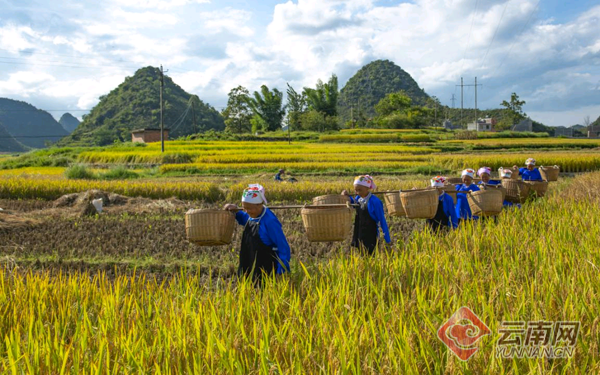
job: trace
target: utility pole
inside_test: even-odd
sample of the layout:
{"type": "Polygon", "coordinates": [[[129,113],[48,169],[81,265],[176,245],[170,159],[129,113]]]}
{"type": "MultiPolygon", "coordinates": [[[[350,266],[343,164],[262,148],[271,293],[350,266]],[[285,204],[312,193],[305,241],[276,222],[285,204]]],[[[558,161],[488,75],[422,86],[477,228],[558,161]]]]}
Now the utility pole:
{"type": "Polygon", "coordinates": [[[161,64],[160,69],[160,119],[161,141],[161,152],[164,153],[164,110],[163,99],[164,79],[164,72],[168,72],[168,69],[167,71],[163,71],[163,67],[161,64]]]}
{"type": "Polygon", "coordinates": [[[460,111],[461,124],[462,126],[463,120],[463,92],[464,88],[463,81],[463,77],[461,77],[461,113],[460,111]]]}
{"type": "Polygon", "coordinates": [[[198,129],[196,123],[195,108],[193,98],[192,96],[191,101],[193,117],[193,128],[198,134],[200,131],[200,129],[198,129]]]}
{"type": "Polygon", "coordinates": [[[474,86],[475,92],[475,120],[476,124],[478,120],[477,109],[477,85],[478,87],[477,81],[477,77],[475,77],[475,82],[474,86]]]}
{"type": "Polygon", "coordinates": [[[454,110],[455,106],[455,100],[456,102],[455,94],[452,94],[451,100],[452,104],[452,107],[454,110]]]}
{"type": "MultiPolygon", "coordinates": [[[[475,84],[473,85],[467,85],[463,84],[463,79],[461,76],[461,85],[460,83],[461,89],[461,123],[463,119],[462,111],[463,113],[463,92],[464,86],[474,86],[475,88],[475,122],[477,125],[477,88],[478,86],[482,86],[481,84],[477,84],[477,77],[475,77],[475,84]]],[[[458,86],[460,85],[455,85],[458,86]]]]}

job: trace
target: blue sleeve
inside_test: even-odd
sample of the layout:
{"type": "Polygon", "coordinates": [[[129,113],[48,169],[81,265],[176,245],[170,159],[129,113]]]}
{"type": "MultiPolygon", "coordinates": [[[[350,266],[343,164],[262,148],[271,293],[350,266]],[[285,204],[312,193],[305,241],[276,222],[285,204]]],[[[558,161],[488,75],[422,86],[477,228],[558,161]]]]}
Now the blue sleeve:
{"type": "Polygon", "coordinates": [[[524,167],[520,168],[519,169],[519,175],[523,175],[523,173],[528,169],[524,167]]]}
{"type": "Polygon", "coordinates": [[[353,204],[357,201],[357,197],[356,200],[354,197],[350,196],[348,196],[350,200],[350,203],[353,204]]]}
{"type": "Polygon", "coordinates": [[[480,191],[480,188],[476,185],[472,184],[471,187],[471,191],[480,191]]]}
{"type": "Polygon", "coordinates": [[[245,225],[247,222],[249,218],[249,216],[246,212],[242,211],[238,211],[235,215],[235,217],[237,221],[240,225],[245,225]]]}
{"type": "Polygon", "coordinates": [[[388,244],[391,243],[391,239],[390,235],[389,230],[385,216],[382,202],[378,198],[373,200],[373,196],[369,201],[369,213],[373,219],[377,222],[382,231],[384,235],[385,240],[388,244]]]}
{"type": "Polygon", "coordinates": [[[444,210],[446,214],[449,218],[449,226],[452,228],[457,228],[458,226],[458,218],[452,197],[446,194],[444,198],[444,210]]]}
{"type": "Polygon", "coordinates": [[[291,257],[291,250],[282,229],[282,225],[277,218],[274,216],[265,222],[261,226],[265,231],[270,243],[276,248],[276,253],[280,261],[277,265],[277,274],[282,274],[291,270],[289,264],[291,257]]]}
{"type": "Polygon", "coordinates": [[[538,169],[540,168],[536,168],[534,171],[534,176],[535,174],[534,179],[536,180],[543,181],[540,170],[538,169]]]}
{"type": "Polygon", "coordinates": [[[460,190],[462,186],[462,184],[459,184],[455,186],[455,190],[457,191],[461,191],[460,190]]]}

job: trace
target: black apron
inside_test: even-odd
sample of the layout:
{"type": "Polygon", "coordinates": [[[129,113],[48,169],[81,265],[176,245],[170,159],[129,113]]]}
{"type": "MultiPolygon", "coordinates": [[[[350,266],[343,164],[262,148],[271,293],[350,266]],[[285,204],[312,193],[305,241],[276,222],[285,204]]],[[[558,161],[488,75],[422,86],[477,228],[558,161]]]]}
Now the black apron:
{"type": "Polygon", "coordinates": [[[431,219],[427,219],[426,223],[430,226],[430,228],[434,231],[444,230],[448,228],[449,224],[449,217],[445,214],[444,209],[443,200],[438,200],[439,204],[438,203],[438,208],[435,216],[431,219]]]}
{"type": "Polygon", "coordinates": [[[365,250],[371,256],[374,252],[378,238],[378,227],[377,223],[370,215],[368,211],[368,204],[364,204],[364,205],[356,207],[356,214],[353,237],[351,246],[358,248],[362,251],[365,250]]]}
{"type": "Polygon", "coordinates": [[[263,273],[270,274],[275,272],[277,268],[278,258],[276,253],[273,248],[264,244],[259,235],[259,230],[260,226],[259,222],[248,220],[243,231],[239,259],[240,261],[238,271],[238,276],[252,276],[255,281],[260,279],[263,273]]]}

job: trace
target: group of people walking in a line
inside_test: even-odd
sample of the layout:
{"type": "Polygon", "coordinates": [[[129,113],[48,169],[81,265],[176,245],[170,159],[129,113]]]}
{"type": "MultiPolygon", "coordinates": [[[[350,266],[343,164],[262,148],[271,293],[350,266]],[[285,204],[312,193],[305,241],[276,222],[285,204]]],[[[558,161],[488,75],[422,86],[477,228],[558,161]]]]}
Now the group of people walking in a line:
{"type": "MultiPolygon", "coordinates": [[[[242,193],[242,207],[232,204],[226,204],[223,209],[234,211],[239,224],[244,226],[240,248],[238,274],[259,278],[263,274],[282,274],[290,270],[289,264],[291,256],[290,248],[280,222],[273,212],[266,205],[265,189],[259,184],[251,184],[242,193]]],[[[356,213],[351,246],[371,255],[380,244],[391,245],[391,239],[381,200],[372,193],[377,187],[370,175],[360,175],[354,181],[354,197],[345,190],[340,193],[348,196],[351,203],[355,204],[356,213]],[[384,242],[379,238],[382,232],[384,242]]],[[[457,194],[456,204],[451,196],[446,193],[447,179],[442,176],[435,176],[430,182],[432,187],[439,191],[439,204],[435,217],[427,220],[427,225],[436,230],[457,228],[462,221],[479,219],[471,213],[466,194],[457,194]]],[[[464,169],[461,174],[462,183],[455,186],[457,192],[480,191],[480,184],[497,185],[502,181],[491,179],[491,167],[482,167],[476,172],[472,169],[464,169]],[[479,184],[474,183],[475,173],[480,179],[479,184]]],[[[542,177],[534,159],[528,158],[524,167],[517,170],[524,181],[542,181],[542,177]]],[[[512,170],[503,168],[500,178],[512,178],[512,170]]],[[[504,206],[512,206],[511,202],[505,201],[504,206]]],[[[281,169],[279,175],[284,174],[281,169]]]]}

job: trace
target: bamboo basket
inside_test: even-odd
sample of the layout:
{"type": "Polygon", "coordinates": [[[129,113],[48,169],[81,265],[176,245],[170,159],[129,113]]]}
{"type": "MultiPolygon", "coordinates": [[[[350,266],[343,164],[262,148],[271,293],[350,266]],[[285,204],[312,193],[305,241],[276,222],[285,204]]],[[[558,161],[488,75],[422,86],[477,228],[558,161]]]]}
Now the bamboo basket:
{"type": "Polygon", "coordinates": [[[445,185],[443,189],[444,189],[445,193],[452,197],[455,206],[457,202],[457,194],[455,185],[445,185]]]}
{"type": "Polygon", "coordinates": [[[501,167],[498,169],[499,177],[501,180],[502,178],[502,170],[505,169],[511,170],[512,173],[511,178],[513,180],[520,180],[521,178],[521,176],[519,174],[519,169],[515,169],[511,167],[507,168],[501,167]]]}
{"type": "Polygon", "coordinates": [[[541,175],[543,179],[549,182],[554,182],[558,180],[560,169],[558,166],[549,167],[541,166],[539,169],[541,175]]]}
{"type": "Polygon", "coordinates": [[[351,202],[350,201],[349,197],[344,195],[338,194],[330,194],[332,195],[328,195],[318,196],[314,198],[313,199],[313,205],[336,204],[345,204],[349,202],[351,202]]]}
{"type": "Polygon", "coordinates": [[[470,209],[474,216],[497,216],[502,210],[503,206],[502,191],[498,189],[488,189],[471,192],[467,197],[470,209]]]}
{"type": "Polygon", "coordinates": [[[439,203],[439,195],[437,189],[433,189],[428,189],[412,190],[402,191],[400,194],[401,201],[407,217],[413,219],[430,219],[435,217],[439,203]]]}
{"type": "Polygon", "coordinates": [[[530,191],[534,193],[537,197],[543,197],[545,196],[548,189],[548,185],[549,185],[547,181],[523,181],[530,187],[530,191]]]}
{"type": "Polygon", "coordinates": [[[396,216],[400,217],[407,216],[402,205],[399,192],[390,192],[384,194],[384,199],[387,209],[389,216],[396,216]]]}
{"type": "Polygon", "coordinates": [[[331,242],[344,241],[350,233],[352,228],[352,214],[354,210],[350,207],[328,208],[321,208],[313,206],[314,207],[304,207],[301,211],[302,220],[306,231],[307,237],[310,242],[331,242]]]}
{"type": "Polygon", "coordinates": [[[505,200],[514,203],[523,203],[527,200],[530,190],[530,185],[520,180],[506,179],[502,179],[502,186],[506,189],[506,193],[505,200]]]}
{"type": "Polygon", "coordinates": [[[185,223],[187,240],[200,246],[218,246],[232,243],[232,238],[235,225],[235,215],[229,211],[209,209],[197,209],[188,211],[185,216],[185,223]]]}
{"type": "Polygon", "coordinates": [[[501,185],[486,185],[482,186],[480,185],[481,188],[485,190],[486,189],[494,189],[498,190],[502,192],[502,198],[503,202],[505,200],[507,191],[506,188],[501,185]]]}

